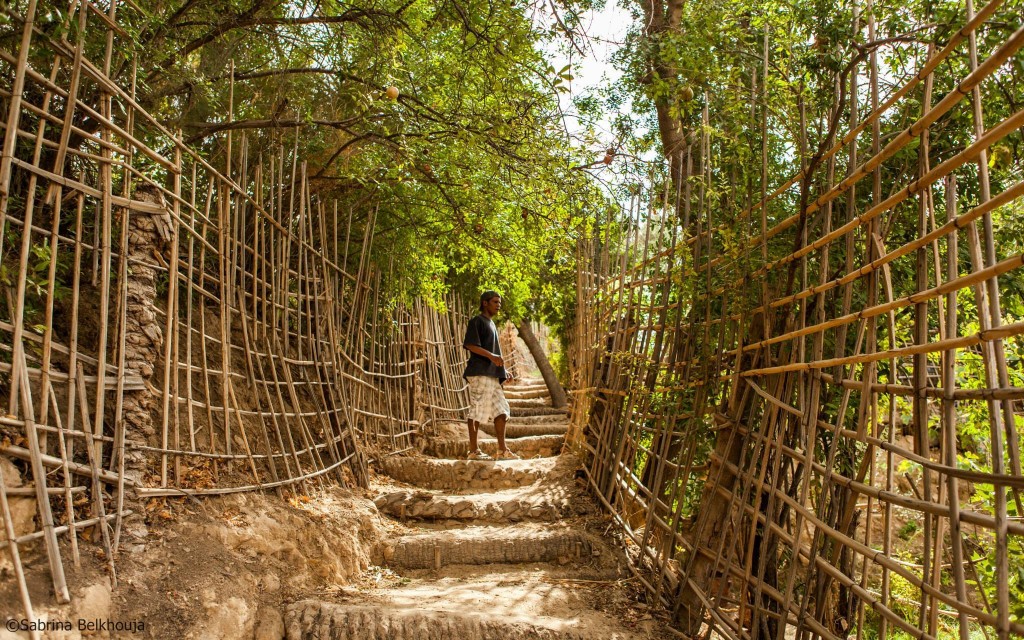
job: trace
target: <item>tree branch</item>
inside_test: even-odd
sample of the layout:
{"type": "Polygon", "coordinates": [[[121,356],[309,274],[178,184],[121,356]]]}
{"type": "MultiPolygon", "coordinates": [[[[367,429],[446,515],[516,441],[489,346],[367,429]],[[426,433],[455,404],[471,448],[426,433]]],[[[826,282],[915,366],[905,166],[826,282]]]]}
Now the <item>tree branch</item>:
{"type": "Polygon", "coordinates": [[[367,118],[361,115],[342,120],[256,119],[250,119],[219,123],[206,123],[200,122],[188,123],[183,126],[204,130],[187,139],[185,143],[192,144],[223,131],[246,129],[265,129],[298,128],[313,125],[345,130],[349,126],[367,118]]]}
{"type": "Polygon", "coordinates": [[[269,0],[254,0],[253,4],[248,10],[225,20],[210,32],[184,45],[178,53],[170,56],[156,67],[147,77],[148,82],[181,59],[230,31],[258,26],[297,26],[313,24],[327,24],[360,23],[367,21],[374,23],[379,27],[382,19],[404,25],[398,14],[377,10],[358,8],[349,9],[338,15],[319,16],[285,17],[269,15],[259,15],[269,0]]]}

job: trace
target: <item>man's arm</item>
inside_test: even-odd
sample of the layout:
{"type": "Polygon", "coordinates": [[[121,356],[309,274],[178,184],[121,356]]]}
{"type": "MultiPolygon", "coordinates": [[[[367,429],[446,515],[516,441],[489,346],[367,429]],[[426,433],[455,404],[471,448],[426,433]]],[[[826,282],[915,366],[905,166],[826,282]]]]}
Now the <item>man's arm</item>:
{"type": "Polygon", "coordinates": [[[492,353],[477,345],[469,344],[464,344],[463,347],[471,352],[486,358],[496,366],[500,367],[504,366],[503,358],[492,353]]]}

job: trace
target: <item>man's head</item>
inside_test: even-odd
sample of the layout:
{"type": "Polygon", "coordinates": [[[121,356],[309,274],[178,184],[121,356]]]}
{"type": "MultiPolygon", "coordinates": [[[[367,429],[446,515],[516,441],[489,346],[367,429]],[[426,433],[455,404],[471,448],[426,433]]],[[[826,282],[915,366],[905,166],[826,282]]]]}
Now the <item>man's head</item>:
{"type": "Polygon", "coordinates": [[[488,290],[481,295],[480,304],[480,311],[490,316],[496,315],[501,308],[501,296],[496,291],[488,290]]]}

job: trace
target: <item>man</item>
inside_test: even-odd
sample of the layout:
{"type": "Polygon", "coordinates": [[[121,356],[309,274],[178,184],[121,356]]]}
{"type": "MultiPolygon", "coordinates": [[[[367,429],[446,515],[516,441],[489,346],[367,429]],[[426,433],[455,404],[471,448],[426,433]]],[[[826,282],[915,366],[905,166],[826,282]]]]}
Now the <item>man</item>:
{"type": "Polygon", "coordinates": [[[507,449],[505,441],[505,429],[510,410],[501,386],[508,377],[504,364],[497,330],[492,319],[501,310],[502,300],[496,291],[486,291],[481,295],[480,314],[472,318],[468,325],[463,343],[464,348],[471,353],[463,376],[467,381],[470,399],[468,422],[470,446],[469,459],[486,460],[491,458],[478,448],[479,425],[493,420],[498,443],[497,460],[519,459],[517,455],[507,449]]]}

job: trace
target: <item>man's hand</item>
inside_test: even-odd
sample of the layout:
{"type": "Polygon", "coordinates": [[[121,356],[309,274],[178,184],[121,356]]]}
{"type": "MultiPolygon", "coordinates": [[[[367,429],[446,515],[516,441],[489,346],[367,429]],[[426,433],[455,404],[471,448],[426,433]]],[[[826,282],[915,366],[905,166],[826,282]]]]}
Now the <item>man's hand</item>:
{"type": "Polygon", "coordinates": [[[468,350],[473,353],[486,358],[492,363],[497,366],[502,367],[504,366],[504,361],[502,357],[498,355],[496,355],[477,345],[467,344],[462,345],[468,350]]]}

